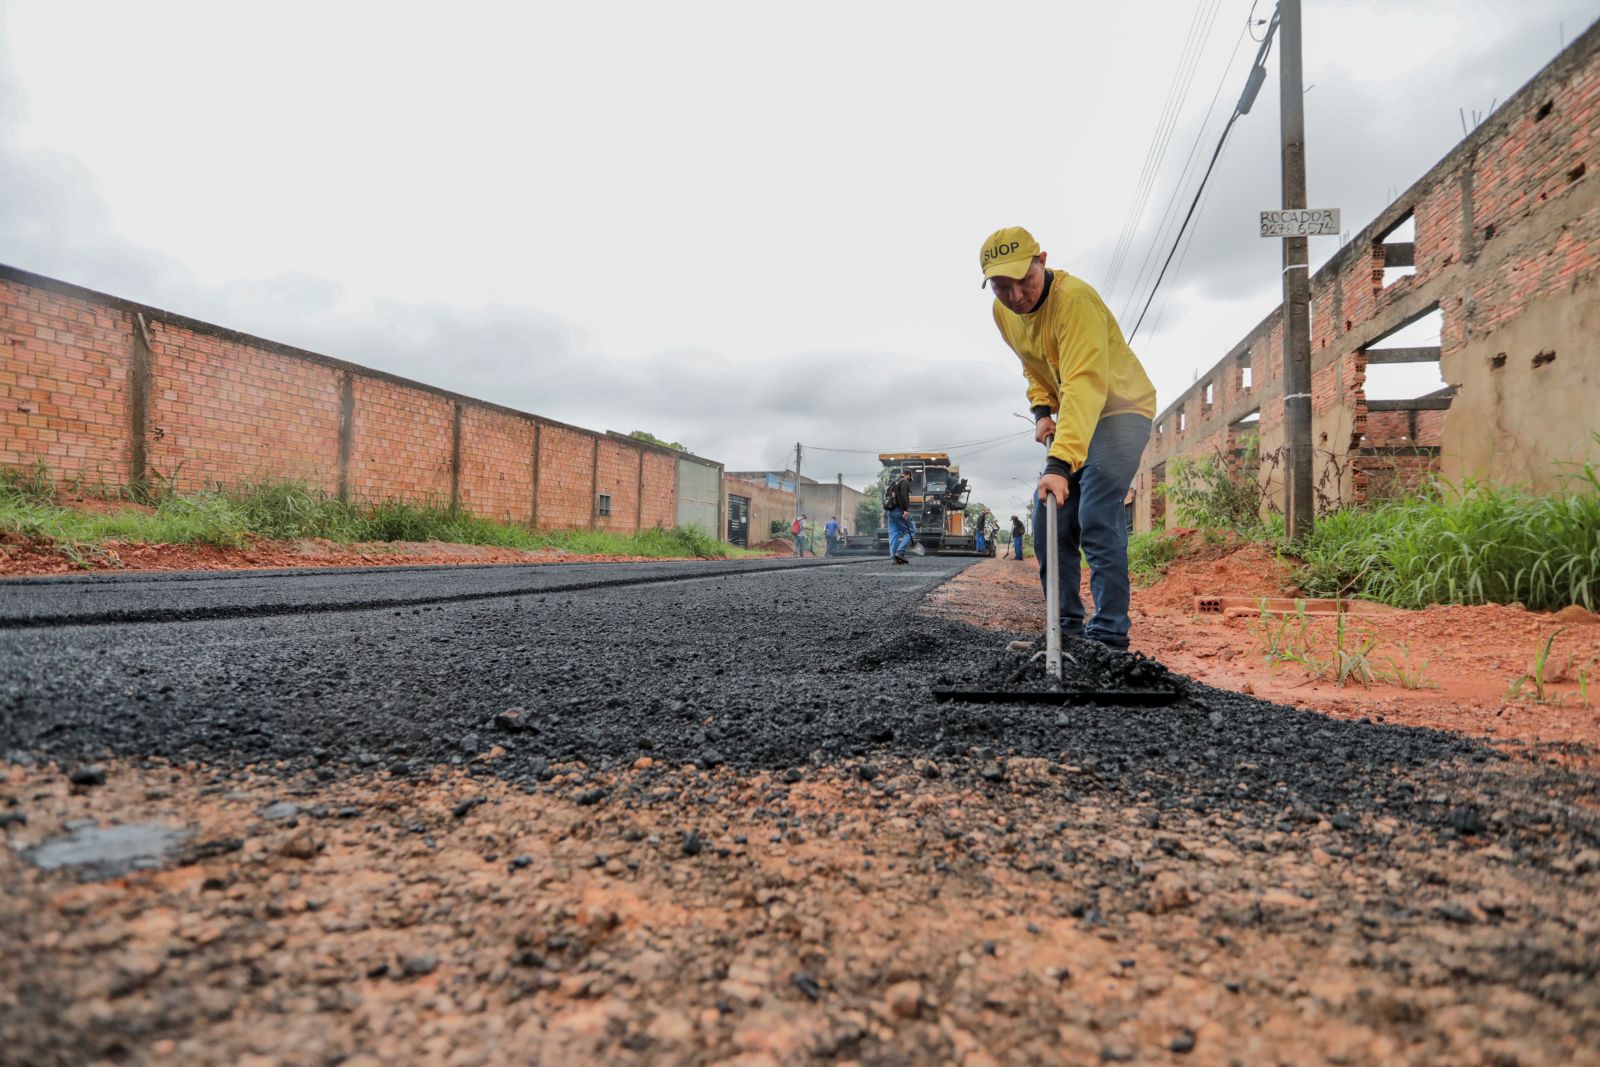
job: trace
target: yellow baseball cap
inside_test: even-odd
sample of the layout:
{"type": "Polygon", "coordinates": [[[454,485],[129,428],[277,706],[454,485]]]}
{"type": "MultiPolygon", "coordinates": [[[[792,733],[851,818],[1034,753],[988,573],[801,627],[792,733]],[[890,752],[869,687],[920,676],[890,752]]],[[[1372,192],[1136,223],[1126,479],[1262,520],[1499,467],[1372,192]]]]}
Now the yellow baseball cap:
{"type": "Polygon", "coordinates": [[[983,271],[985,285],[989,278],[999,276],[1017,280],[1026,275],[1033,260],[1041,251],[1039,244],[1027,230],[1021,227],[1007,227],[996,231],[985,239],[980,256],[980,265],[983,271]]]}

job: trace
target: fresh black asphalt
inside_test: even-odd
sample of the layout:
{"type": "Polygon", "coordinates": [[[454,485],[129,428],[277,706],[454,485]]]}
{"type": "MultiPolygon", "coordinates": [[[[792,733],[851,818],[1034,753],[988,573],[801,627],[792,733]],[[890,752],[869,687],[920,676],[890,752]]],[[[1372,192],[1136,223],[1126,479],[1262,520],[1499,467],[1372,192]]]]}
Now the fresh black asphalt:
{"type": "MultiPolygon", "coordinates": [[[[1010,756],[1042,756],[1080,768],[1073,790],[1141,795],[1162,807],[1233,812],[1267,829],[1326,819],[1354,827],[1366,815],[1387,814],[1452,835],[1489,834],[1553,856],[1597,841],[1594,776],[1504,754],[1476,741],[1438,732],[1335,720],[1180,680],[1181,698],[1164,708],[939,704],[933,686],[1000,686],[1021,662],[1000,636],[918,613],[920,599],[969,561],[923,558],[904,568],[884,560],[431,568],[9,581],[0,586],[0,755],[75,764],[107,756],[161,756],[227,765],[284,762],[291,770],[352,768],[418,776],[441,764],[464,764],[498,744],[506,755],[476,769],[539,785],[553,765],[581,761],[593,771],[624,766],[643,755],[678,762],[775,769],[852,760],[870,778],[874,761],[927,757],[977,777],[1010,756]]],[[[1109,687],[1147,683],[1150,667],[1124,655],[1074,642],[1074,685],[1109,687]]]]}

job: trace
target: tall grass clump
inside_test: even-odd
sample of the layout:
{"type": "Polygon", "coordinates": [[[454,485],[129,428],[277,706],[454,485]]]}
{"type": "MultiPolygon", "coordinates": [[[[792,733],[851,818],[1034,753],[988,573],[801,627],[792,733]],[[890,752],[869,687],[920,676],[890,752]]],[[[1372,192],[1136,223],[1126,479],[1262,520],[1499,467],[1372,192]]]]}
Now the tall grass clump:
{"type": "Polygon", "coordinates": [[[240,512],[251,532],[262,537],[285,540],[308,538],[324,538],[336,541],[358,540],[363,520],[358,509],[334,496],[298,481],[244,483],[225,492],[226,499],[240,512]]]}
{"type": "Polygon", "coordinates": [[[1151,584],[1160,578],[1166,565],[1170,563],[1177,557],[1179,545],[1178,541],[1164,532],[1155,530],[1131,535],[1128,544],[1129,575],[1141,585],[1151,584]]]}
{"type": "Polygon", "coordinates": [[[7,505],[36,504],[50,504],[54,502],[55,494],[48,466],[39,460],[30,468],[0,468],[0,502],[7,505]]]}
{"type": "Polygon", "coordinates": [[[1319,519],[1311,536],[1295,548],[1305,564],[1300,576],[1301,589],[1313,596],[1356,596],[1404,608],[1422,608],[1434,604],[1520,603],[1533,610],[1554,610],[1574,603],[1593,611],[1600,602],[1600,469],[1590,463],[1568,493],[1536,495],[1523,490],[1471,483],[1457,490],[1445,488],[1360,510],[1343,510],[1319,519]]]}

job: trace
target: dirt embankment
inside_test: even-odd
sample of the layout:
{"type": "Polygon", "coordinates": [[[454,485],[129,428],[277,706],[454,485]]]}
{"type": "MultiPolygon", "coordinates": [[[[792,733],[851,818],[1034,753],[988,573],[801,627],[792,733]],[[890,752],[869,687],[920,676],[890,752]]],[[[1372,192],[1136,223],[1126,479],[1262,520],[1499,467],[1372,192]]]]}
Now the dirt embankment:
{"type": "MultiPolygon", "coordinates": [[[[1202,614],[1195,606],[1197,596],[1280,597],[1296,595],[1290,568],[1265,545],[1194,545],[1155,584],[1134,590],[1132,647],[1204,683],[1343,718],[1450,730],[1511,745],[1532,747],[1551,759],[1595,761],[1600,755],[1600,618],[1575,606],[1556,613],[1531,612],[1513,605],[1448,606],[1347,617],[1343,647],[1350,658],[1373,642],[1363,659],[1373,678],[1365,685],[1356,675],[1337,683],[1338,632],[1332,616],[1309,616],[1305,630],[1293,616],[1202,614]],[[1552,634],[1555,638],[1539,679],[1538,657],[1552,634]],[[1328,665],[1320,678],[1313,668],[1328,665]]],[[[989,627],[1036,633],[1043,628],[1042,596],[1034,563],[985,562],[956,578],[929,598],[929,611],[989,627]]],[[[1086,573],[1082,595],[1091,604],[1086,573]]]]}

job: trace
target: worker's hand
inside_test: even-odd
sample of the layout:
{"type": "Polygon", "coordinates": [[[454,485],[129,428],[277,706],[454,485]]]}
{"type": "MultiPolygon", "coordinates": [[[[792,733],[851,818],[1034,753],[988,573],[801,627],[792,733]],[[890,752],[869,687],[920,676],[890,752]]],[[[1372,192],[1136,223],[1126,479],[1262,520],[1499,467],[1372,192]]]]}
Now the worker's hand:
{"type": "Polygon", "coordinates": [[[1036,490],[1036,498],[1042,502],[1047,495],[1053,496],[1059,506],[1064,506],[1070,494],[1070,484],[1065,476],[1047,473],[1040,477],[1036,490]]]}
{"type": "Polygon", "coordinates": [[[909,519],[909,510],[902,510],[902,518],[908,521],[909,519]]]}
{"type": "Polygon", "coordinates": [[[1056,432],[1056,422],[1053,416],[1046,415],[1037,420],[1035,426],[1035,439],[1037,443],[1045,444],[1056,432]]]}

